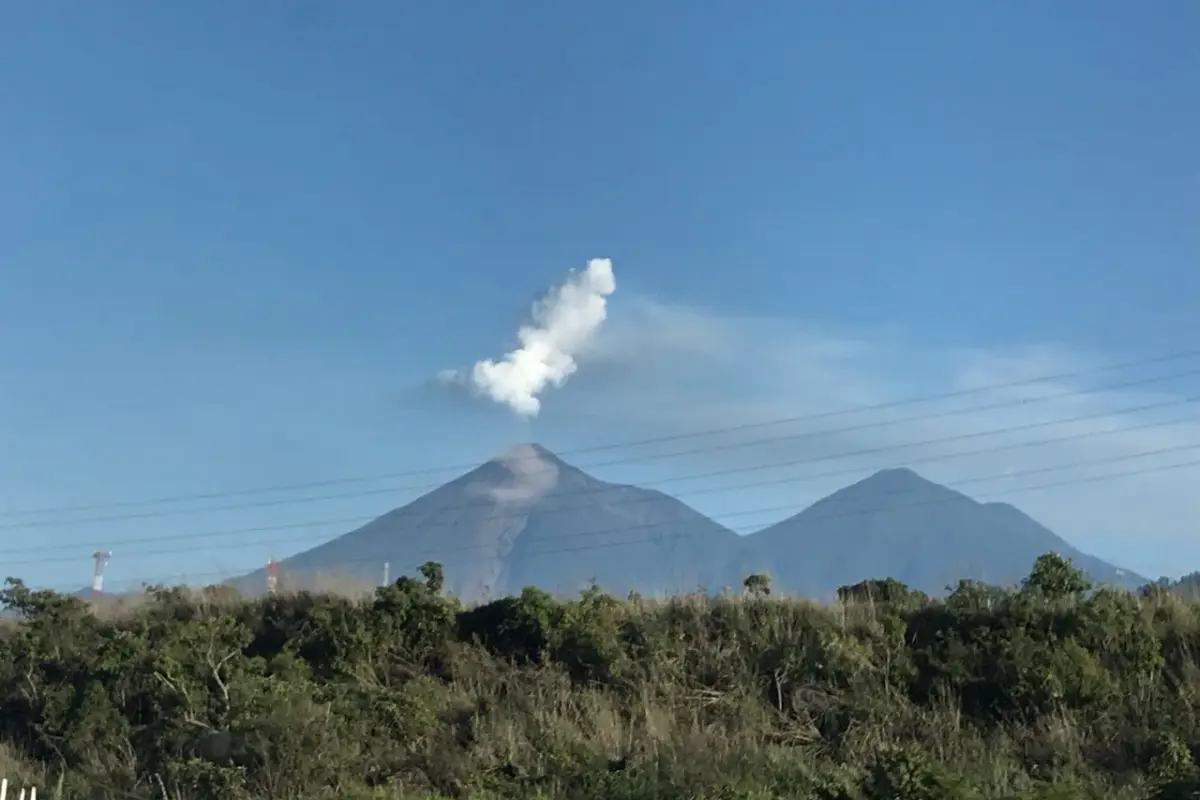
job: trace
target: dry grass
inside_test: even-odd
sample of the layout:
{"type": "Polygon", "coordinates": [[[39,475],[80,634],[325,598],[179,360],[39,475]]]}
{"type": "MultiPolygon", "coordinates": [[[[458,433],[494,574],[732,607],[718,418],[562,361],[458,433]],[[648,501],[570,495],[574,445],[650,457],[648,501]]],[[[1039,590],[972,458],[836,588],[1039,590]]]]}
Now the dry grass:
{"type": "MultiPolygon", "coordinates": [[[[335,671],[264,680],[246,666],[239,687],[254,711],[243,718],[253,750],[266,753],[253,776],[256,797],[294,797],[299,775],[329,782],[304,797],[428,798],[431,788],[453,797],[648,800],[884,797],[861,794],[875,765],[890,753],[914,752],[970,787],[962,792],[887,796],[945,800],[1035,798],[1150,798],[1148,758],[1163,733],[1200,747],[1200,607],[1168,597],[1091,610],[1086,599],[1036,598],[991,621],[1006,637],[1003,670],[980,669],[981,659],[997,657],[994,649],[963,650],[952,657],[1005,691],[1038,691],[1050,672],[1068,688],[1051,704],[1028,699],[1026,716],[967,711],[960,688],[918,697],[913,690],[915,663],[909,608],[853,599],[824,605],[805,599],[693,594],[667,598],[641,597],[589,607],[586,601],[507,610],[503,624],[524,632],[543,610],[542,632],[559,637],[544,659],[518,657],[448,625],[427,661],[411,647],[395,653],[369,635],[371,603],[330,604],[337,612],[298,620],[302,635],[323,624],[322,637],[347,635],[347,648],[329,648],[354,663],[335,671]],[[1038,626],[1047,610],[1070,617],[1076,631],[1093,626],[1077,661],[1063,661],[1072,634],[1049,643],[1038,626]],[[1159,666],[1139,675],[1139,640],[1176,659],[1169,678],[1159,666]],[[363,772],[384,762],[391,777],[387,789],[364,789],[363,772]],[[1096,691],[1102,702],[1072,698],[1069,691],[1096,691]]],[[[254,628],[269,604],[255,604],[228,615],[241,601],[231,591],[190,589],[178,593],[200,609],[195,631],[212,635],[208,621],[236,617],[254,628]]],[[[395,642],[395,621],[444,602],[417,589],[380,625],[395,642]]],[[[310,584],[347,599],[365,599],[376,587],[336,574],[310,584]]],[[[45,783],[52,776],[0,749],[0,768],[45,783]]],[[[150,597],[99,609],[112,621],[143,609],[150,597]]],[[[84,762],[77,774],[101,774],[114,756],[84,762]]],[[[180,664],[205,657],[209,643],[175,655],[180,664]]],[[[975,617],[939,622],[948,633],[970,628],[975,617]]],[[[282,581],[281,600],[301,590],[282,581]]]]}

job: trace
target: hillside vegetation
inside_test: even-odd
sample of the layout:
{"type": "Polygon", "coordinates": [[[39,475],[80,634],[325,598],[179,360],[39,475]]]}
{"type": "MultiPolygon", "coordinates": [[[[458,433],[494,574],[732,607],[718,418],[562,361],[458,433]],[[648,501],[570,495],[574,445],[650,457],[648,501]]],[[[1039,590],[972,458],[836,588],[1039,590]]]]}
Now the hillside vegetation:
{"type": "Polygon", "coordinates": [[[965,581],[945,599],[931,600],[887,579],[845,587],[830,607],[772,597],[767,579],[751,575],[739,596],[617,600],[593,590],[565,603],[536,590],[468,609],[442,595],[442,567],[433,563],[364,599],[303,593],[244,602],[214,589],[199,595],[157,588],[139,608],[115,615],[93,615],[82,601],[8,582],[2,602],[23,617],[0,628],[0,774],[60,798],[596,798],[632,800],[799,798],[929,800],[937,798],[1189,798],[1200,794],[1200,606],[1182,602],[1161,586],[1137,595],[1090,588],[1070,563],[1047,554],[1018,589],[1009,592],[965,581]]]}

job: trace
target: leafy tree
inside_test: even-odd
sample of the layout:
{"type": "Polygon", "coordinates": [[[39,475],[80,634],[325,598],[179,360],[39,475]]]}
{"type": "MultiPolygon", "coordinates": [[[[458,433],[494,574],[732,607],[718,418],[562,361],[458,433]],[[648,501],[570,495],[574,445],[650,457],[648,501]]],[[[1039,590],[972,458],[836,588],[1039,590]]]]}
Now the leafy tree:
{"type": "Polygon", "coordinates": [[[922,593],[911,589],[902,582],[892,578],[864,580],[852,585],[840,586],[837,591],[838,600],[844,603],[851,602],[902,605],[927,602],[928,598],[922,593]]]}
{"type": "Polygon", "coordinates": [[[769,595],[771,591],[769,575],[760,573],[756,573],[748,576],[744,579],[743,584],[744,589],[753,597],[763,598],[769,595]]]}
{"type": "Polygon", "coordinates": [[[770,798],[948,798],[1096,798],[1172,800],[1199,794],[1200,608],[1173,591],[1094,590],[1071,563],[1048,553],[1016,591],[962,580],[943,598],[929,598],[887,578],[842,586],[834,608],[772,595],[766,575],[748,576],[743,596],[614,599],[595,586],[563,601],[535,588],[472,608],[444,595],[444,571],[433,561],[364,598],[299,592],[242,600],[227,591],[150,587],[140,602],[114,612],[9,579],[0,596],[12,618],[0,622],[0,766],[11,779],[55,787],[55,798],[384,798],[770,798]]]}
{"type": "Polygon", "coordinates": [[[1070,561],[1054,553],[1047,553],[1037,559],[1030,574],[1022,584],[1025,591],[1037,594],[1049,599],[1057,600],[1080,596],[1091,588],[1091,584],[1080,570],[1075,567],[1070,561]]]}
{"type": "Polygon", "coordinates": [[[433,594],[440,594],[444,585],[444,570],[440,563],[430,561],[424,563],[418,568],[418,572],[426,579],[426,586],[429,592],[433,594]]]}

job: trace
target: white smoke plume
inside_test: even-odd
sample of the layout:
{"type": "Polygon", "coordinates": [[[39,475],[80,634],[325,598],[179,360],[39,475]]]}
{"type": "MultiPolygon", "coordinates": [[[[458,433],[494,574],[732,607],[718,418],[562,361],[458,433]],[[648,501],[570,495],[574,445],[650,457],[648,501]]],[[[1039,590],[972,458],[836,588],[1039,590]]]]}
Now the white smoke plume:
{"type": "Polygon", "coordinates": [[[560,388],[577,369],[575,357],[597,332],[607,316],[607,299],[616,289],[611,259],[590,259],[583,272],[572,271],[565,282],[553,288],[533,306],[530,323],[520,327],[518,334],[520,347],[508,353],[499,361],[484,360],[476,363],[468,377],[444,370],[439,376],[442,382],[467,382],[471,387],[524,416],[536,416],[540,409],[539,394],[549,385],[560,388]]]}

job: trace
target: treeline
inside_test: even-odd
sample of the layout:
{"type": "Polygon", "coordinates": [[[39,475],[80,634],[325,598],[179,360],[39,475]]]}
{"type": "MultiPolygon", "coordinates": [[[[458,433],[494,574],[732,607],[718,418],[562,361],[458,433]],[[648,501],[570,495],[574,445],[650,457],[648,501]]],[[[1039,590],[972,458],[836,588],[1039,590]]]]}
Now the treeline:
{"type": "Polygon", "coordinates": [[[20,619],[0,627],[0,778],[39,786],[39,797],[186,800],[213,798],[494,798],[934,800],[969,798],[1200,798],[1200,606],[1179,600],[1164,586],[1136,594],[1092,588],[1072,564],[1047,554],[1018,589],[1005,590],[964,581],[945,598],[931,599],[887,579],[843,587],[833,607],[773,597],[766,577],[750,576],[738,596],[615,599],[593,589],[564,602],[536,590],[468,609],[442,594],[442,567],[432,563],[363,599],[302,593],[242,601],[220,590],[152,589],[140,607],[116,615],[94,614],[83,601],[8,581],[0,599],[20,619]]]}
{"type": "Polygon", "coordinates": [[[1189,600],[1200,600],[1200,572],[1193,572],[1174,580],[1164,577],[1160,578],[1149,586],[1142,590],[1142,594],[1159,591],[1167,591],[1182,599],[1189,600]]]}

